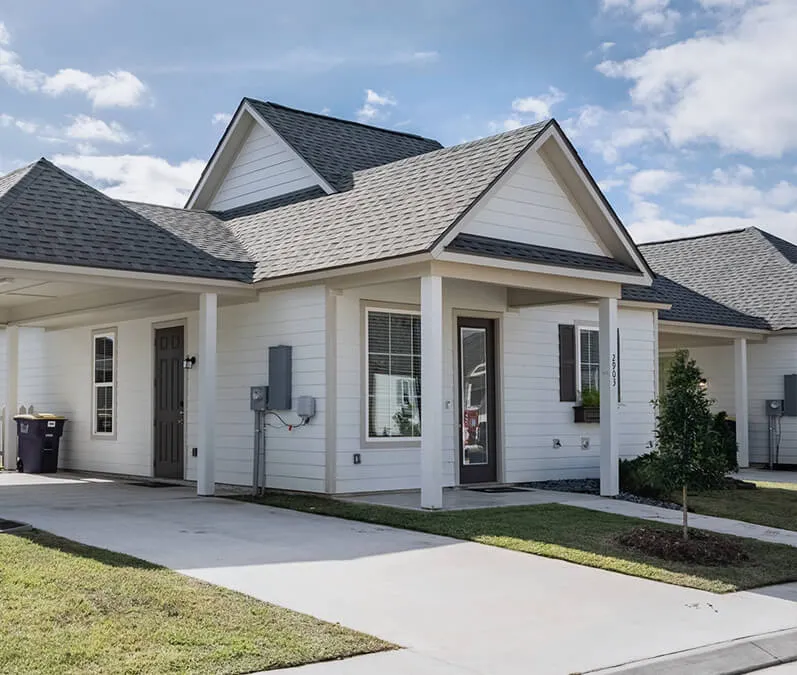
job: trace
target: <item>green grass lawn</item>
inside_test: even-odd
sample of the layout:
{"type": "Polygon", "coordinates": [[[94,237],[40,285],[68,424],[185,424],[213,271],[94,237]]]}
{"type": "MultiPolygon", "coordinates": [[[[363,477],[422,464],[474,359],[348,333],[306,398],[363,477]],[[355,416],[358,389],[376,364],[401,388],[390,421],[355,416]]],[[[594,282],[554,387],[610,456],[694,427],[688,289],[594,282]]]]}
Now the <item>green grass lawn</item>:
{"type": "Polygon", "coordinates": [[[0,670],[5,674],[34,674],[243,673],[309,663],[388,649],[392,646],[363,634],[195,580],[135,558],[87,546],[36,530],[14,534],[0,534],[0,670]]]}
{"type": "MultiPolygon", "coordinates": [[[[734,519],[766,526],[792,530],[797,530],[797,483],[787,483],[756,482],[757,490],[727,490],[709,491],[688,496],[688,504],[696,513],[734,519]]],[[[676,497],[679,504],[680,497],[676,497]]]]}
{"type": "Polygon", "coordinates": [[[442,512],[422,512],[356,503],[349,503],[321,497],[269,493],[262,497],[235,497],[263,504],[447,536],[539,555],[626,574],[720,593],[797,580],[797,548],[746,539],[740,540],[751,561],[726,567],[715,567],[660,560],[629,549],[618,543],[617,537],[630,529],[642,525],[669,529],[666,525],[564,505],[553,504],[442,512]]]}

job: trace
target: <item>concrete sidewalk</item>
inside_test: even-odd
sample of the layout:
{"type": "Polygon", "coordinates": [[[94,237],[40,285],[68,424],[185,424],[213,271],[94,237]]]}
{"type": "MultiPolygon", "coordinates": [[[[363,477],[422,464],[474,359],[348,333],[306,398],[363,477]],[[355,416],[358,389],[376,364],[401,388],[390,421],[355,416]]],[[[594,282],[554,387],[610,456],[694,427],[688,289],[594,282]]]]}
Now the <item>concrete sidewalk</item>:
{"type": "Polygon", "coordinates": [[[196,498],[190,488],[139,488],[121,482],[51,481],[44,477],[10,480],[0,473],[0,516],[21,521],[83,543],[127,553],[282,606],[366,632],[407,648],[403,651],[317,666],[319,673],[416,673],[420,675],[542,675],[589,671],[735,639],[797,627],[797,604],[777,590],[718,595],[459,540],[221,499],[196,498]]]}

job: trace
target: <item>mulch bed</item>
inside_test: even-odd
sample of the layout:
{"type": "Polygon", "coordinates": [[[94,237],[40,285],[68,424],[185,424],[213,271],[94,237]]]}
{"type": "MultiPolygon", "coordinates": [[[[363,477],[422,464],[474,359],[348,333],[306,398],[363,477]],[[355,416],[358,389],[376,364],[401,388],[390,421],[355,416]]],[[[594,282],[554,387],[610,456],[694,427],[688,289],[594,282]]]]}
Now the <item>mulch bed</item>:
{"type": "Polygon", "coordinates": [[[733,539],[698,530],[690,530],[688,540],[684,540],[681,531],[660,529],[645,527],[637,527],[621,535],[617,540],[623,545],[649,555],[668,560],[715,566],[729,565],[748,560],[748,556],[739,542],[733,539]]]}

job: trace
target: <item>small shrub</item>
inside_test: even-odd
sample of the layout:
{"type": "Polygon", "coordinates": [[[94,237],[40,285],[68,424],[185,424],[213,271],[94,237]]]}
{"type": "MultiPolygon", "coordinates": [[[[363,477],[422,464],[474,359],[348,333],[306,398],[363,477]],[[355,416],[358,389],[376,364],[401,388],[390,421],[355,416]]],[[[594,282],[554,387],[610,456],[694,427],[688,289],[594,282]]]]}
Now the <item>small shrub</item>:
{"type": "Polygon", "coordinates": [[[713,423],[713,430],[715,435],[716,449],[725,459],[725,468],[727,472],[736,472],[739,468],[738,463],[737,446],[735,432],[732,428],[725,411],[720,411],[714,416],[713,423]]]}
{"type": "Polygon", "coordinates": [[[659,472],[656,465],[658,458],[657,453],[651,452],[632,459],[621,459],[619,470],[620,490],[637,496],[658,499],[668,499],[668,491],[659,477],[659,472]]]}

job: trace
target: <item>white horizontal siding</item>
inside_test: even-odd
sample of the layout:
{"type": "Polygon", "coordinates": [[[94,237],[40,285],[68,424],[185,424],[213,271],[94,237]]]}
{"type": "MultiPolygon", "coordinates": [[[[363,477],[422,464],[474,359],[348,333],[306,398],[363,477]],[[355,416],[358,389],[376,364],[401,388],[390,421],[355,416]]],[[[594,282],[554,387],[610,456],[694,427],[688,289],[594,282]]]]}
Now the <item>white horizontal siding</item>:
{"type": "MultiPolygon", "coordinates": [[[[768,434],[768,420],[765,414],[765,400],[770,399],[784,399],[784,375],[797,373],[797,336],[771,336],[763,343],[748,343],[748,389],[750,461],[754,463],[769,463],[768,434]]],[[[689,349],[708,381],[708,392],[716,401],[715,410],[727,410],[729,415],[735,415],[734,386],[734,355],[732,346],[689,349]]],[[[797,418],[784,416],[781,420],[781,432],[779,462],[786,464],[797,464],[797,418]]]]}
{"type": "MultiPolygon", "coordinates": [[[[268,383],[268,346],[283,344],[293,345],[293,398],[306,394],[317,398],[317,414],[307,426],[294,430],[267,428],[267,484],[271,487],[312,491],[324,490],[325,435],[324,289],[320,287],[261,294],[257,302],[219,309],[216,447],[216,480],[220,483],[252,485],[254,415],[249,409],[249,387],[268,383]]],[[[65,468],[144,476],[152,476],[153,410],[153,323],[185,321],[185,353],[198,354],[197,312],[117,323],[117,439],[91,438],[91,332],[100,326],[46,332],[46,355],[36,363],[47,364],[47,393],[31,399],[39,410],[46,407],[37,400],[47,401],[46,408],[68,416],[61,463],[65,468]]],[[[195,479],[197,463],[190,450],[197,446],[198,374],[203,358],[199,353],[197,369],[186,372],[185,478],[195,479]]],[[[284,410],[282,416],[298,422],[296,414],[284,410]]],[[[20,371],[20,393],[31,385],[23,383],[20,371]]]]}
{"type": "Polygon", "coordinates": [[[529,153],[497,191],[474,209],[463,227],[462,232],[518,242],[601,255],[606,255],[569,199],[539,156],[535,153],[529,153]]]}
{"type": "Polygon", "coordinates": [[[254,123],[232,164],[219,185],[208,208],[214,210],[226,210],[316,185],[319,181],[302,159],[283,141],[274,132],[258,123],[254,123]]]}
{"type": "MultiPolygon", "coordinates": [[[[455,323],[456,314],[497,312],[503,365],[499,379],[503,411],[499,444],[503,444],[504,477],[509,483],[557,477],[597,476],[599,471],[599,426],[573,423],[573,403],[559,402],[558,323],[598,322],[597,306],[569,305],[526,309],[507,313],[503,288],[445,279],[444,284],[444,400],[452,403],[444,412],[443,476],[445,485],[455,485],[458,460],[455,323]],[[591,450],[581,451],[581,437],[590,436],[591,450]],[[553,438],[559,438],[563,447],[553,450],[553,438]]],[[[364,446],[361,440],[362,410],[362,301],[419,304],[419,284],[413,281],[349,290],[338,298],[337,347],[337,492],[358,492],[417,488],[420,484],[420,449],[391,444],[382,447],[364,446]],[[353,453],[361,454],[362,464],[353,464],[353,453]]],[[[622,403],[620,409],[620,440],[622,457],[642,454],[653,437],[654,417],[650,402],[654,395],[655,334],[652,311],[620,310],[622,403]]]]}

